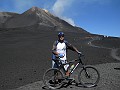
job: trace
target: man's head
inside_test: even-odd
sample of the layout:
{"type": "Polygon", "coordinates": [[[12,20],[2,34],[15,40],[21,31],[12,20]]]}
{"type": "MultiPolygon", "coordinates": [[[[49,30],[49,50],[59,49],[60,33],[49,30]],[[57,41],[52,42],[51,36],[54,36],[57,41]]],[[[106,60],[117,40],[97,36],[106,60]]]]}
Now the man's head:
{"type": "Polygon", "coordinates": [[[58,38],[60,42],[63,42],[64,40],[64,33],[63,32],[59,32],[58,34],[58,38]]]}

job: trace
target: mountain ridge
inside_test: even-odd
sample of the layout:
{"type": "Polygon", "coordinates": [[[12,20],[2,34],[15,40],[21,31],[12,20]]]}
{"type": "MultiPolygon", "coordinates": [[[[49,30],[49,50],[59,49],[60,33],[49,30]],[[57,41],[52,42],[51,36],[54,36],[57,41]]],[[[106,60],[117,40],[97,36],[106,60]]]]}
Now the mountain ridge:
{"type": "Polygon", "coordinates": [[[79,27],[76,27],[71,25],[65,21],[61,19],[60,18],[53,15],[48,11],[47,10],[36,7],[33,7],[29,9],[21,14],[11,15],[11,17],[9,17],[9,18],[5,20],[4,17],[2,21],[5,21],[1,23],[0,24],[0,28],[20,28],[24,27],[22,28],[26,27],[37,26],[37,28],[35,27],[34,29],[40,30],[41,29],[51,28],[52,30],[57,31],[63,31],[74,32],[78,31],[77,32],[81,31],[79,32],[83,33],[90,33],[85,30],[79,27]]]}

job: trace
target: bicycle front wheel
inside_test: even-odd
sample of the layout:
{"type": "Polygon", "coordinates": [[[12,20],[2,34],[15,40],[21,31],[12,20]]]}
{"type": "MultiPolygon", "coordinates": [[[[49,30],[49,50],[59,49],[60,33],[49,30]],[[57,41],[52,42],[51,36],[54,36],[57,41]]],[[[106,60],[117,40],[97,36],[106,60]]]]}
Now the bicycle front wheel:
{"type": "Polygon", "coordinates": [[[50,68],[52,69],[48,69],[45,73],[43,77],[43,82],[45,85],[46,86],[51,89],[56,89],[61,87],[62,85],[63,74],[60,70],[55,68],[50,68]]]}
{"type": "Polygon", "coordinates": [[[86,87],[92,87],[97,85],[99,81],[100,77],[100,75],[97,69],[91,66],[87,66],[83,68],[80,72],[78,76],[78,79],[81,84],[86,87]]]}

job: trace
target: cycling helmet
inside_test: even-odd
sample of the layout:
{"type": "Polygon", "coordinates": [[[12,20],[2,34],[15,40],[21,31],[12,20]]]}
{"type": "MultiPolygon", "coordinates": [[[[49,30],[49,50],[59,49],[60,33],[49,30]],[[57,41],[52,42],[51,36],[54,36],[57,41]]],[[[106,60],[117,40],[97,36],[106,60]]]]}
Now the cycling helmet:
{"type": "Polygon", "coordinates": [[[59,37],[63,36],[64,38],[64,33],[63,32],[59,32],[58,34],[58,38],[59,37]]]}

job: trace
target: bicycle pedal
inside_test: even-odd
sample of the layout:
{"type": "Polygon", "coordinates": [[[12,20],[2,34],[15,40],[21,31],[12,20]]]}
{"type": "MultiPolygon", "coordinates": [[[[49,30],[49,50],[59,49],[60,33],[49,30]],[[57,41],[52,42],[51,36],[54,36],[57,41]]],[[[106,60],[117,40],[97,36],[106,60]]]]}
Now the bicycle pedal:
{"type": "Polygon", "coordinates": [[[73,79],[72,79],[68,81],[70,82],[68,83],[72,84],[76,84],[76,81],[73,79]]]}

